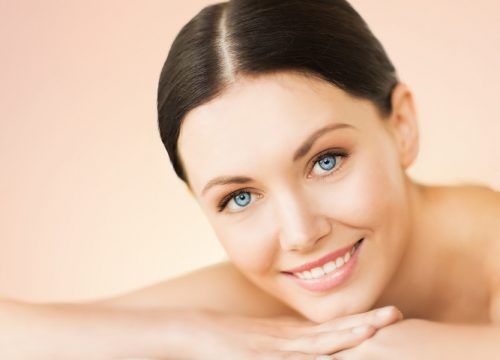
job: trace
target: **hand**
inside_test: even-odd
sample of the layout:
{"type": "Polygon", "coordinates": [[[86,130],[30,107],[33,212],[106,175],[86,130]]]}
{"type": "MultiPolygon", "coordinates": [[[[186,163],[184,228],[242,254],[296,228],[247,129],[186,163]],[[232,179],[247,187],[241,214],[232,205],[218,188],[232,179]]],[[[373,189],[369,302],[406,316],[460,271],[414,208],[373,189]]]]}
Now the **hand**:
{"type": "Polygon", "coordinates": [[[192,339],[197,342],[192,346],[198,346],[194,359],[211,359],[272,360],[277,359],[312,360],[321,355],[329,355],[345,349],[353,348],[372,336],[379,329],[394,323],[402,319],[402,314],[394,307],[387,307],[380,317],[375,310],[364,313],[338,318],[319,324],[310,321],[293,318],[254,318],[232,315],[211,311],[204,311],[198,327],[201,331],[192,339]]]}
{"type": "Polygon", "coordinates": [[[432,345],[439,336],[447,330],[439,328],[444,325],[437,324],[433,324],[428,321],[419,319],[407,319],[401,321],[394,325],[381,329],[372,337],[355,348],[348,349],[339,352],[334,355],[334,360],[373,360],[377,359],[392,360],[396,360],[403,359],[407,360],[416,359],[432,359],[437,358],[432,355],[432,345]],[[429,354],[428,350],[431,350],[429,354]]]}

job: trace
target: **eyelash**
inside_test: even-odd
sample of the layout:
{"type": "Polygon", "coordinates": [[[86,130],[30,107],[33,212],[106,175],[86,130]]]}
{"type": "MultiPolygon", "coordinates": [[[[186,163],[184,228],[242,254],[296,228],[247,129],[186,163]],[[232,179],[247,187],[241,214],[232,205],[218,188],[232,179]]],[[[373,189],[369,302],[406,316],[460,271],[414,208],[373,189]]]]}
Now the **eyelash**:
{"type": "MultiPolygon", "coordinates": [[[[344,159],[348,158],[350,154],[348,152],[340,150],[334,150],[330,149],[319,154],[312,159],[312,164],[309,168],[308,174],[310,173],[318,161],[327,156],[332,156],[335,158],[339,157],[343,160],[337,166],[325,175],[321,176],[323,178],[327,177],[334,173],[338,171],[344,162],[344,159]]],[[[233,198],[237,196],[242,193],[250,192],[250,189],[244,188],[232,192],[223,197],[217,206],[218,212],[222,212],[226,207],[229,201],[233,198]]]]}

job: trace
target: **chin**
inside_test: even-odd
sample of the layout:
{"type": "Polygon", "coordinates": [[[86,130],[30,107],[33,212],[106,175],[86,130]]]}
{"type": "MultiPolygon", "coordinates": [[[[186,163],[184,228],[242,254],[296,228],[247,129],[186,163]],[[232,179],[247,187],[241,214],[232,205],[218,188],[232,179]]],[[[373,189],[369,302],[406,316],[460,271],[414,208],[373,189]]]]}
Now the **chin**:
{"type": "Polygon", "coordinates": [[[349,301],[328,300],[328,298],[322,299],[320,304],[318,300],[317,300],[309,305],[296,310],[302,314],[306,318],[317,323],[323,323],[338,318],[370,311],[372,303],[365,294],[361,302],[359,296],[354,297],[349,301]]]}
{"type": "Polygon", "coordinates": [[[300,300],[297,297],[291,306],[304,317],[314,322],[319,323],[327,322],[336,318],[363,313],[371,310],[376,303],[383,289],[383,273],[378,273],[381,278],[374,277],[372,272],[371,276],[367,276],[362,279],[357,278],[355,283],[351,283],[344,289],[320,296],[301,294],[300,300]]]}
{"type": "Polygon", "coordinates": [[[373,269],[369,269],[368,263],[373,264],[375,261],[363,261],[358,264],[360,266],[357,273],[350,281],[340,288],[334,289],[328,293],[304,293],[292,295],[290,289],[288,293],[290,297],[289,305],[302,314],[305,318],[318,323],[329,321],[336,318],[362,313],[372,310],[383,291],[389,270],[386,263],[374,264],[377,271],[373,269]]]}

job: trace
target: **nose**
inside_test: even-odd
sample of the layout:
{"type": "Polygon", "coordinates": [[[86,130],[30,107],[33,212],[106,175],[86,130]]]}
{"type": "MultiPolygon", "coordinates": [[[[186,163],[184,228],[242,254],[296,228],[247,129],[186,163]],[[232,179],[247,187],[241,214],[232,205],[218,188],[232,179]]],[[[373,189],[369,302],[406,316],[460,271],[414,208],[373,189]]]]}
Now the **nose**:
{"type": "Polygon", "coordinates": [[[278,216],[279,226],[279,241],[282,249],[288,251],[304,251],[313,248],[317,242],[331,231],[331,226],[328,218],[315,210],[314,203],[304,195],[298,192],[293,192],[282,196],[278,199],[276,207],[278,216]]]}

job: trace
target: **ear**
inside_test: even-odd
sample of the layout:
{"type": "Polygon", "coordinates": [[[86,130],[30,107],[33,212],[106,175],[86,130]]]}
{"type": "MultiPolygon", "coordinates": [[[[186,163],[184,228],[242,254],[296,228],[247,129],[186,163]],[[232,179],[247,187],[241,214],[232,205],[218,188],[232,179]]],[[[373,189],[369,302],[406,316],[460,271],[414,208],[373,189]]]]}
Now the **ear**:
{"type": "Polygon", "coordinates": [[[392,105],[392,112],[387,122],[390,131],[394,137],[400,154],[400,163],[404,169],[408,168],[415,160],[417,156],[419,147],[419,136],[416,111],[413,96],[408,86],[402,83],[398,83],[393,90],[391,97],[392,105]]]}

